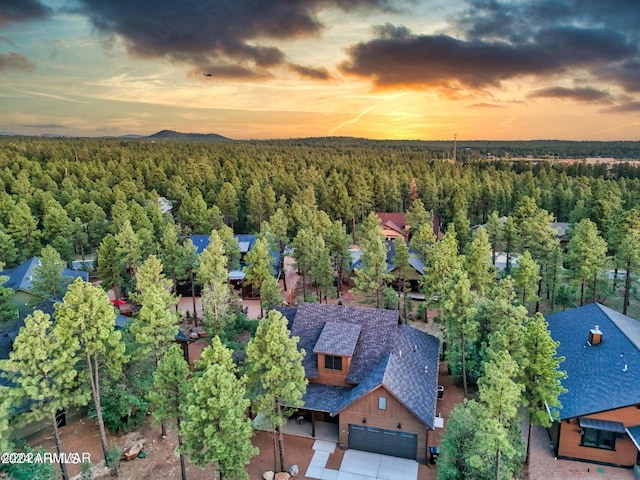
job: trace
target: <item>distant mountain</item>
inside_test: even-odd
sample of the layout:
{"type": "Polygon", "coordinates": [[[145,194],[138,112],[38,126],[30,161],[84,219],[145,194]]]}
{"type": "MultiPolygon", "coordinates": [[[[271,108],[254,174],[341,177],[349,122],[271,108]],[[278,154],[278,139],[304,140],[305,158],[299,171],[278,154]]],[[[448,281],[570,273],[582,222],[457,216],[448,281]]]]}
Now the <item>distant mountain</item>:
{"type": "Polygon", "coordinates": [[[128,139],[135,139],[144,138],[144,136],[143,135],[135,134],[128,134],[117,137],[117,138],[128,139]]]}
{"type": "Polygon", "coordinates": [[[141,138],[147,139],[151,139],[158,140],[156,139],[177,140],[190,140],[209,141],[230,140],[229,138],[216,134],[183,133],[170,130],[163,130],[151,135],[141,138]]]}

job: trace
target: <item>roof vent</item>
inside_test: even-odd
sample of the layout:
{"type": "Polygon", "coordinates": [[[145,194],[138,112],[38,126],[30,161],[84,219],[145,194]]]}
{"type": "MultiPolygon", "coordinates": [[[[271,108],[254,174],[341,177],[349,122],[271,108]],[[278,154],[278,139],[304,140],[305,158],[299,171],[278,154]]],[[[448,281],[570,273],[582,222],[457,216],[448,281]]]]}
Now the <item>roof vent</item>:
{"type": "Polygon", "coordinates": [[[601,343],[602,341],[602,333],[600,330],[598,325],[595,325],[593,329],[590,329],[589,334],[589,340],[588,340],[590,345],[597,345],[601,343]]]}

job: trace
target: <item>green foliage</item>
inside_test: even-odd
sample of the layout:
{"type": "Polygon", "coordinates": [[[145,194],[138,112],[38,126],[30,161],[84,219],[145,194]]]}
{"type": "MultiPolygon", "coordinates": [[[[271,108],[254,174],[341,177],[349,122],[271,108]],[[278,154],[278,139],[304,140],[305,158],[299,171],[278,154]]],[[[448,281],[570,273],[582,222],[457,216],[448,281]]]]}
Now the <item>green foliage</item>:
{"type": "Polygon", "coordinates": [[[394,277],[387,272],[387,249],[379,218],[372,212],[363,226],[363,236],[361,248],[362,252],[360,259],[360,266],[355,269],[355,273],[354,282],[357,290],[365,294],[374,294],[376,308],[381,308],[382,302],[381,294],[385,283],[394,277]]]}
{"type": "Polygon", "coordinates": [[[218,337],[214,337],[211,345],[204,350],[197,367],[198,372],[191,380],[191,387],[181,407],[183,421],[181,430],[184,438],[184,448],[191,461],[197,465],[203,467],[216,461],[218,470],[227,478],[240,480],[249,478],[243,468],[258,451],[249,441],[253,433],[250,419],[245,415],[250,403],[245,397],[245,378],[236,378],[236,370],[231,359],[231,352],[223,346],[218,337]]]}
{"type": "MultiPolygon", "coordinates": [[[[585,287],[585,283],[590,280],[595,281],[604,268],[607,261],[607,245],[605,240],[599,235],[596,224],[588,219],[583,219],[572,227],[570,231],[570,239],[567,250],[566,262],[572,273],[573,278],[581,284],[581,292],[580,305],[584,304],[585,287]]],[[[595,301],[596,291],[593,289],[593,296],[595,301]]]]}
{"type": "MultiPolygon", "coordinates": [[[[52,464],[44,462],[27,462],[21,463],[4,464],[0,465],[0,474],[4,473],[7,474],[9,479],[14,480],[54,480],[58,478],[56,473],[52,464]]],[[[31,448],[28,444],[24,444],[19,450],[19,452],[34,456],[39,455],[41,456],[48,452],[42,446],[35,450],[31,448]]]]}
{"type": "Polygon", "coordinates": [[[80,279],[78,279],[70,285],[62,303],[56,306],[56,325],[64,334],[60,342],[72,353],[71,357],[81,365],[81,377],[85,387],[90,387],[96,412],[105,460],[107,453],[107,444],[100,400],[100,380],[102,371],[107,371],[112,375],[119,374],[126,359],[125,346],[121,339],[121,333],[115,330],[115,311],[105,292],[80,279]]]}
{"type": "Polygon", "coordinates": [[[119,472],[121,463],[122,455],[122,450],[118,445],[114,443],[107,450],[105,457],[105,464],[108,468],[111,475],[113,476],[117,476],[119,472]]]}
{"type": "Polygon", "coordinates": [[[260,322],[256,334],[247,347],[249,389],[252,400],[252,407],[254,412],[262,414],[270,425],[279,431],[280,468],[284,468],[284,451],[281,428],[287,418],[292,412],[291,408],[303,406],[302,396],[306,390],[307,381],[302,363],[305,354],[304,350],[298,350],[297,345],[299,338],[290,336],[287,326],[287,320],[279,312],[272,310],[265,319],[260,322]],[[281,407],[287,407],[286,411],[281,407]]]}
{"type": "Polygon", "coordinates": [[[532,301],[537,299],[536,294],[538,287],[538,283],[540,279],[539,271],[539,267],[535,260],[532,257],[528,249],[519,260],[517,265],[513,269],[513,278],[515,287],[522,299],[521,303],[526,306],[527,302],[532,301]]]}

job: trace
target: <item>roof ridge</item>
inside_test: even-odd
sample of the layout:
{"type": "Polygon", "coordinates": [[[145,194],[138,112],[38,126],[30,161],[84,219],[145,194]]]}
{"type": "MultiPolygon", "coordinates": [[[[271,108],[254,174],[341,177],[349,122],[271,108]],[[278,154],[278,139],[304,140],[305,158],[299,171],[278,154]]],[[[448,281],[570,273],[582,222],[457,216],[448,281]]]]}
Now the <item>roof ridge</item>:
{"type": "Polygon", "coordinates": [[[636,349],[640,354],[640,321],[597,302],[596,301],[595,305],[625,337],[636,349]],[[625,326],[624,322],[630,323],[625,326]]]}

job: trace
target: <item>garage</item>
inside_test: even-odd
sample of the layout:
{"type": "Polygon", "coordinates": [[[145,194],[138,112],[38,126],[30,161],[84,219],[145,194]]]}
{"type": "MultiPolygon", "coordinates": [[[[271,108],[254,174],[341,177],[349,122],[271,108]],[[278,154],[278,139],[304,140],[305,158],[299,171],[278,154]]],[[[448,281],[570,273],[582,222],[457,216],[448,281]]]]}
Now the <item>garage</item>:
{"type": "Polygon", "coordinates": [[[349,424],[349,448],[359,450],[397,457],[412,459],[416,460],[417,444],[417,435],[412,433],[354,424],[349,424]]]}

